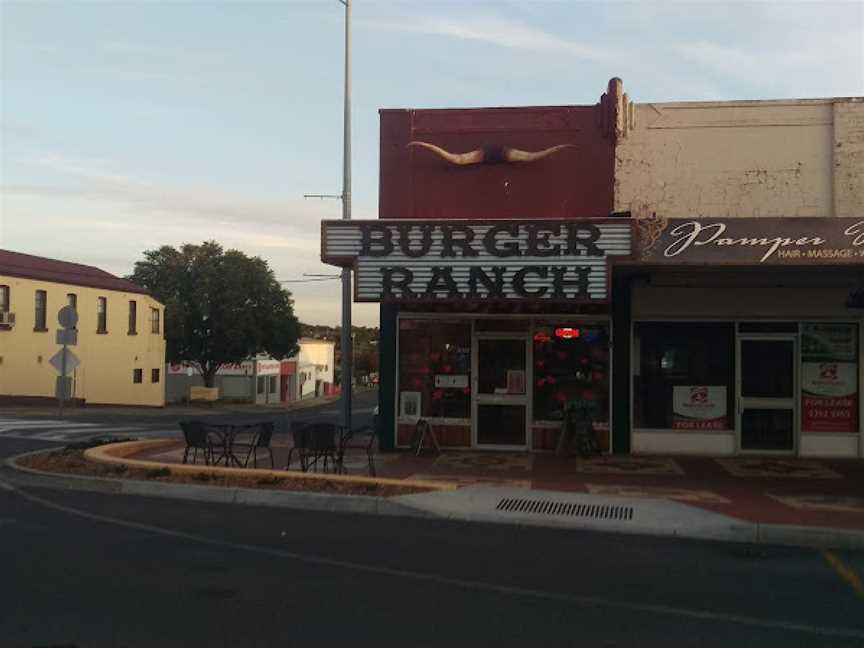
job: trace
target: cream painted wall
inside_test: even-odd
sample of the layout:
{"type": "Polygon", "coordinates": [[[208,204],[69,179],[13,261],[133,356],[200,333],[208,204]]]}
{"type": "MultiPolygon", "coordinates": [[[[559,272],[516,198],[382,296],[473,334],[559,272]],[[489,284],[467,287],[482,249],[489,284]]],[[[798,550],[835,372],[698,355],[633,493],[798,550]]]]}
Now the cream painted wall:
{"type": "Polygon", "coordinates": [[[634,118],[617,140],[615,166],[615,210],[638,213],[646,209],[667,217],[856,216],[864,215],[864,98],[845,99],[638,104],[629,109],[634,118]]]}
{"type": "Polygon", "coordinates": [[[298,366],[311,365],[322,367],[322,369],[316,371],[316,375],[313,380],[313,392],[314,390],[314,380],[319,380],[332,384],[334,380],[335,348],[335,342],[322,340],[308,339],[301,339],[298,343],[299,347],[298,360],[298,366]]]}
{"type": "Polygon", "coordinates": [[[48,361],[61,348],[56,344],[57,312],[67,301],[67,293],[76,293],[79,314],[78,345],[72,349],[82,362],[73,375],[74,396],[95,404],[111,404],[163,406],[165,401],[165,374],[164,306],[146,295],[18,278],[0,275],[0,285],[10,286],[10,311],[15,314],[17,324],[10,330],[0,330],[0,396],[54,396],[56,371],[48,361]],[[35,290],[45,290],[47,294],[46,332],[35,332],[35,290]],[[107,298],[107,334],[97,334],[97,299],[100,295],[107,298]],[[137,303],[137,335],[129,335],[129,300],[137,303]],[[159,308],[160,333],[151,333],[150,308],[159,308]],[[136,367],[143,370],[142,384],[133,384],[133,371],[136,367]],[[151,379],[151,369],[159,369],[159,381],[154,383],[151,379]]]}

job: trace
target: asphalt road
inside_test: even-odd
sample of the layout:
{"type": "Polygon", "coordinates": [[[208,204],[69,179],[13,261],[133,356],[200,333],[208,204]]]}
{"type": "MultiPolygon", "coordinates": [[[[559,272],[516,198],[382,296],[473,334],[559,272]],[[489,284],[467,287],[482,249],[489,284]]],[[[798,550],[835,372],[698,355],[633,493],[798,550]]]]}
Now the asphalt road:
{"type": "MultiPolygon", "coordinates": [[[[864,555],[833,551],[833,567],[822,551],[584,533],[550,529],[459,523],[434,519],[380,517],[231,506],[14,485],[16,474],[0,470],[0,553],[4,558],[0,591],[0,646],[60,646],[410,646],[664,646],[864,646],[864,596],[854,588],[854,576],[864,577],[864,555]]],[[[0,437],[0,453],[6,455],[44,445],[44,441],[0,437]]]]}
{"type": "MultiPolygon", "coordinates": [[[[0,439],[10,439],[60,442],[65,443],[100,437],[144,438],[151,437],[180,436],[180,431],[177,422],[184,418],[224,416],[240,417],[244,419],[267,419],[276,421],[276,434],[287,434],[292,420],[341,420],[340,402],[334,401],[317,406],[292,409],[253,407],[247,406],[203,411],[198,407],[189,408],[175,407],[151,413],[142,408],[124,410],[117,408],[87,408],[71,412],[62,420],[58,420],[52,410],[0,410],[0,439]]],[[[354,394],[352,425],[356,427],[371,422],[373,408],[377,405],[377,390],[367,390],[354,394]]]]}

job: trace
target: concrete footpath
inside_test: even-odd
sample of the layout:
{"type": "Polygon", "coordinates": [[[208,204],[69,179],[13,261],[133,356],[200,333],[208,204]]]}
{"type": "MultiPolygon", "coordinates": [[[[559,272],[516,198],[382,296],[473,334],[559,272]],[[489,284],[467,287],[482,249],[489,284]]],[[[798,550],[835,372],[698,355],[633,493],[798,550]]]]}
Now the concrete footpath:
{"type": "Polygon", "coordinates": [[[461,521],[591,531],[752,543],[841,549],[864,550],[864,530],[839,529],[758,523],[743,520],[671,500],[597,495],[493,486],[471,486],[452,491],[440,491],[386,498],[293,492],[73,476],[61,476],[20,468],[13,457],[6,460],[1,479],[14,486],[98,491],[111,493],[218,503],[225,505],[263,506],[331,512],[442,518],[461,521]]]}
{"type": "Polygon", "coordinates": [[[392,498],[404,506],[445,518],[466,521],[563,528],[596,531],[713,540],[864,550],[864,530],[856,530],[773,524],[751,522],[671,500],[634,497],[609,496],[488,486],[473,486],[454,491],[421,493],[392,498]]]}

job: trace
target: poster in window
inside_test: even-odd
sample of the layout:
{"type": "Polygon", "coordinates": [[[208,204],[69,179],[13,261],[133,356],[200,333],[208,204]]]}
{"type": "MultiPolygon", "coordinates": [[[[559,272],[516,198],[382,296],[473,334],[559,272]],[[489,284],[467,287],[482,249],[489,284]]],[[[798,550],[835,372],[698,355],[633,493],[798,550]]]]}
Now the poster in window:
{"type": "Polygon", "coordinates": [[[521,370],[507,370],[506,387],[506,394],[525,394],[525,372],[521,370]]]}
{"type": "Polygon", "coordinates": [[[857,325],[845,323],[804,323],[802,330],[802,358],[801,379],[802,401],[801,422],[802,432],[854,433],[858,431],[857,325]]]}
{"type": "Polygon", "coordinates": [[[725,430],[729,429],[727,414],[727,386],[686,385],[688,386],[675,385],[673,389],[673,429],[680,430],[725,430]]]}
{"type": "Polygon", "coordinates": [[[855,433],[858,429],[857,367],[856,363],[830,362],[804,362],[802,368],[802,432],[813,432],[855,433]]]}
{"type": "Polygon", "coordinates": [[[404,391],[400,393],[400,416],[407,418],[419,418],[421,414],[421,393],[416,391],[404,391]]]}

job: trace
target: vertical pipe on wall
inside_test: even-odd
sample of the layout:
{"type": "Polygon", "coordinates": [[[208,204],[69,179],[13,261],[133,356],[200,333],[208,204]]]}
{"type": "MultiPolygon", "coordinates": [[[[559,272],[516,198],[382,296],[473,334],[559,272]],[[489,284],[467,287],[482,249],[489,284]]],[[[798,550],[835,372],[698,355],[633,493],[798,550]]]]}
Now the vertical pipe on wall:
{"type": "Polygon", "coordinates": [[[396,408],[397,350],[397,319],[398,307],[392,304],[381,303],[380,308],[379,365],[378,421],[379,425],[379,444],[381,450],[391,450],[395,447],[396,439],[396,421],[395,412],[396,408]]]}
{"type": "Polygon", "coordinates": [[[631,356],[631,293],[631,277],[612,277],[612,282],[612,366],[613,379],[612,398],[612,451],[616,454],[629,454],[631,438],[631,370],[630,366],[631,356]]]}

